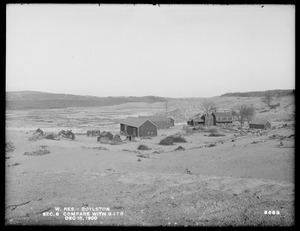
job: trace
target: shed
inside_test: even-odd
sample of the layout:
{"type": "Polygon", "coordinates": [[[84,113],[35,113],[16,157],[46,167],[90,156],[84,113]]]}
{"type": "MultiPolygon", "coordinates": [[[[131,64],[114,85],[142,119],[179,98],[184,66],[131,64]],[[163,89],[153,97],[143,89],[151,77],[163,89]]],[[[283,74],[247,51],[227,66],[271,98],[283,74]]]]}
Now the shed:
{"type": "Polygon", "coordinates": [[[271,129],[271,123],[269,121],[262,119],[255,119],[249,122],[249,128],[258,129],[271,129]]]}
{"type": "Polygon", "coordinates": [[[233,121],[233,116],[231,112],[213,112],[212,115],[214,119],[214,125],[217,125],[218,123],[222,124],[221,123],[225,124],[223,123],[232,123],[233,121]]]}
{"type": "Polygon", "coordinates": [[[200,125],[204,125],[205,121],[204,120],[204,116],[200,113],[201,114],[197,114],[192,117],[187,121],[187,125],[194,126],[200,125]]]}
{"type": "Polygon", "coordinates": [[[127,119],[121,120],[120,121],[120,130],[126,134],[127,136],[138,137],[142,137],[157,136],[157,132],[158,128],[156,124],[145,118],[128,117],[127,119]]]}
{"type": "Polygon", "coordinates": [[[171,118],[166,116],[139,116],[139,118],[142,118],[147,119],[152,122],[156,125],[157,125],[158,129],[167,129],[171,127],[172,126],[174,126],[174,119],[171,118]]]}

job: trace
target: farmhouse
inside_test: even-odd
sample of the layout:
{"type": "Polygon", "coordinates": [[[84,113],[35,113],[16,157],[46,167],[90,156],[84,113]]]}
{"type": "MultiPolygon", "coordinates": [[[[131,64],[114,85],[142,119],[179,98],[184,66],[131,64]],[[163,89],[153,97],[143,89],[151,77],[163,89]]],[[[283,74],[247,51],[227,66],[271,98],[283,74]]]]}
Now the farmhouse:
{"type": "Polygon", "coordinates": [[[249,128],[260,129],[271,129],[271,123],[269,121],[261,119],[256,119],[249,122],[249,128]]]}
{"type": "Polygon", "coordinates": [[[170,117],[164,116],[139,116],[139,118],[142,118],[147,119],[152,122],[156,125],[157,125],[158,130],[159,129],[166,129],[171,127],[174,126],[174,119],[170,117]]]}
{"type": "Polygon", "coordinates": [[[233,117],[231,113],[229,112],[213,112],[212,114],[214,122],[214,125],[222,124],[226,124],[234,122],[233,121],[233,117]]]}
{"type": "Polygon", "coordinates": [[[145,118],[141,118],[130,117],[126,118],[128,119],[120,120],[120,130],[126,134],[128,136],[138,137],[142,137],[157,136],[157,132],[158,128],[156,124],[145,118]]]}

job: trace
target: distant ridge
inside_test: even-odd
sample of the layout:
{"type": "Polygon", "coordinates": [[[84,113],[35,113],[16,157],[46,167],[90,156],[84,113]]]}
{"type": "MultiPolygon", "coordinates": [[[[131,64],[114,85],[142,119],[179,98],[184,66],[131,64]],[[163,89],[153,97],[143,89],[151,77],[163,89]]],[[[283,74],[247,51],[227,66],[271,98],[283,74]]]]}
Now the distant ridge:
{"type": "Polygon", "coordinates": [[[272,95],[281,97],[282,96],[292,95],[295,94],[295,90],[293,89],[275,89],[275,90],[257,91],[245,92],[241,92],[227,93],[220,96],[223,97],[263,97],[267,94],[265,93],[271,93],[272,95]]]}
{"type": "Polygon", "coordinates": [[[15,91],[13,92],[6,92],[6,109],[10,110],[33,109],[51,109],[55,108],[78,107],[91,107],[108,106],[117,105],[130,102],[144,102],[149,103],[162,102],[168,100],[162,97],[150,96],[136,97],[132,96],[126,97],[118,96],[120,97],[105,97],[87,96],[67,94],[63,94],[51,93],[35,91],[15,91]]]}

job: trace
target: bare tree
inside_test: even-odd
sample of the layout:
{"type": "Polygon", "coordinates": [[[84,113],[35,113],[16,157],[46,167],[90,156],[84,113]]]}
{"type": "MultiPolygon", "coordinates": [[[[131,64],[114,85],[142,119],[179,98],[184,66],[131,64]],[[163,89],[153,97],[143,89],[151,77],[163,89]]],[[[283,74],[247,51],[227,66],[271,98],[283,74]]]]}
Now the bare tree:
{"type": "Polygon", "coordinates": [[[208,101],[205,100],[202,104],[201,107],[202,105],[202,109],[205,114],[208,114],[214,111],[216,111],[216,106],[214,102],[208,101]]]}
{"type": "Polygon", "coordinates": [[[241,125],[241,130],[246,120],[249,124],[249,121],[253,118],[255,114],[255,110],[253,106],[251,104],[250,106],[246,104],[241,104],[243,105],[238,105],[232,109],[232,114],[235,116],[237,116],[238,120],[239,121],[241,125]]]}
{"type": "Polygon", "coordinates": [[[266,92],[264,100],[265,103],[270,107],[273,96],[274,95],[270,92],[266,92]]]}
{"type": "Polygon", "coordinates": [[[165,105],[166,113],[168,112],[168,101],[165,101],[165,105]]]}
{"type": "Polygon", "coordinates": [[[248,124],[249,124],[250,121],[254,118],[255,114],[255,108],[251,105],[252,106],[248,106],[247,111],[246,109],[245,117],[248,124]]]}

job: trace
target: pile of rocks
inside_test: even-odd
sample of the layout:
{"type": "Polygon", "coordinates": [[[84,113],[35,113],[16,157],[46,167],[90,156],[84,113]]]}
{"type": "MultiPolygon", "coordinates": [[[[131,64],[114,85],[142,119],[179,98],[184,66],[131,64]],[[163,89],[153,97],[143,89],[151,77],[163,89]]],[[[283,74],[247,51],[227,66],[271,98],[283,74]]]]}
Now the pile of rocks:
{"type": "Polygon", "coordinates": [[[281,139],[285,138],[285,136],[277,134],[273,134],[272,136],[269,136],[269,139],[273,140],[274,139],[281,139]]]}
{"type": "Polygon", "coordinates": [[[43,148],[37,151],[27,152],[25,152],[24,155],[31,156],[38,156],[45,155],[50,153],[50,150],[46,148],[43,148]]]}

